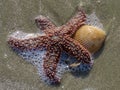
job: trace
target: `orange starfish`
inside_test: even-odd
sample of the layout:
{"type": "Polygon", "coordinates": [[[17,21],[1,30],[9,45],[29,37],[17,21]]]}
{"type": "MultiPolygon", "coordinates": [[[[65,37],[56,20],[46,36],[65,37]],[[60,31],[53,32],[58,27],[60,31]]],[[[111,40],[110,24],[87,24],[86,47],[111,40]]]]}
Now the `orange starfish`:
{"type": "Polygon", "coordinates": [[[70,55],[76,57],[79,63],[80,62],[90,64],[91,64],[91,55],[87,49],[86,49],[75,40],[70,37],[75,33],[75,31],[81,26],[85,24],[86,16],[84,12],[80,10],[79,11],[70,21],[69,20],[66,24],[59,27],[57,27],[49,20],[45,17],[42,16],[36,17],[35,21],[37,25],[45,34],[28,34],[20,32],[15,33],[9,36],[8,43],[12,49],[13,48],[17,53],[21,53],[21,56],[26,59],[28,59],[31,57],[34,59],[36,59],[29,55],[37,55],[39,56],[38,52],[43,50],[46,50],[45,56],[43,57],[39,57],[43,59],[43,60],[42,64],[39,60],[37,61],[33,61],[35,65],[39,63],[38,68],[41,64],[43,69],[42,72],[41,77],[48,78],[42,80],[51,84],[55,84],[60,83],[61,76],[57,75],[57,69],[61,54],[64,51],[70,55]],[[27,54],[27,55],[23,53],[29,53],[28,52],[33,54],[27,54]],[[18,34],[20,34],[19,36],[18,38],[18,34]],[[36,50],[37,52],[35,52],[36,50]]]}

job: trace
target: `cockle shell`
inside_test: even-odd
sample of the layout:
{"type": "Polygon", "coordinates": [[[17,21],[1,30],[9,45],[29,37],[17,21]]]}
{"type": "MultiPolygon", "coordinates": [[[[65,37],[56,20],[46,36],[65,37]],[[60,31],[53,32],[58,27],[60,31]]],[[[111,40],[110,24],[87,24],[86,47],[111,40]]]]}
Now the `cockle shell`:
{"type": "Polygon", "coordinates": [[[106,34],[105,31],[104,31],[101,29],[93,26],[87,25],[85,25],[80,28],[78,29],[80,30],[77,30],[73,37],[75,39],[78,41],[79,41],[80,45],[81,44],[92,53],[94,53],[99,50],[103,43],[105,39],[106,34]]]}
{"type": "MultiPolygon", "coordinates": [[[[98,17],[97,17],[95,12],[90,13],[92,14],[86,14],[86,18],[85,25],[84,25],[81,27],[74,33],[73,38],[74,39],[75,39],[87,49],[89,50],[91,54],[93,54],[98,51],[101,47],[105,39],[106,35],[105,31],[103,31],[104,29],[103,25],[100,21],[98,17]]],[[[91,64],[83,64],[81,61],[79,64],[79,61],[78,63],[76,59],[69,62],[70,71],[73,72],[79,72],[79,70],[81,70],[80,72],[85,72],[89,71],[94,61],[92,56],[92,60],[91,64]]]]}

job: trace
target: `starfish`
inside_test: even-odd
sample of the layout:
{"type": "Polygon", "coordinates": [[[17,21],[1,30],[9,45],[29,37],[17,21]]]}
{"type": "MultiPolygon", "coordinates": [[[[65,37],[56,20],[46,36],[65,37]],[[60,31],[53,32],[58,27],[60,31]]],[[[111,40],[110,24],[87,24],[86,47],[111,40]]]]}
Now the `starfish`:
{"type": "Polygon", "coordinates": [[[25,59],[27,59],[28,62],[30,58],[34,60],[30,62],[37,66],[40,70],[39,71],[40,75],[43,79],[43,81],[44,81],[51,84],[56,84],[60,83],[61,78],[59,68],[62,67],[58,65],[60,61],[60,58],[62,54],[62,52],[65,52],[70,55],[75,57],[77,60],[77,62],[81,62],[87,64],[91,64],[92,57],[88,50],[86,49],[79,43],[75,40],[70,37],[76,32],[76,30],[79,28],[83,25],[84,25],[86,20],[86,16],[84,12],[81,10],[79,10],[77,14],[64,25],[57,27],[48,19],[46,17],[42,16],[41,15],[35,18],[35,21],[37,25],[37,27],[41,29],[44,33],[45,34],[29,34],[21,32],[16,32],[9,36],[8,41],[8,43],[13,50],[15,51],[25,59]],[[40,57],[40,53],[44,53],[44,55],[40,57]],[[44,52],[45,51],[47,52],[44,52]],[[32,56],[33,55],[35,56],[32,56]],[[38,58],[35,58],[36,57],[38,58]]]}

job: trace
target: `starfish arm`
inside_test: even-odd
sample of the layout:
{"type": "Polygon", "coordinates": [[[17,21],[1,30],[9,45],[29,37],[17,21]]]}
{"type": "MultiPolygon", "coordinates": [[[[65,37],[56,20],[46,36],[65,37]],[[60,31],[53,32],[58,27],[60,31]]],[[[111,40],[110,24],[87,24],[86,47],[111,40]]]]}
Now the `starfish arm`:
{"type": "Polygon", "coordinates": [[[55,25],[47,18],[41,15],[39,17],[38,15],[35,19],[35,22],[37,26],[39,29],[44,31],[45,30],[51,29],[56,27],[56,25],[55,25]]]}
{"type": "Polygon", "coordinates": [[[52,46],[51,46],[47,48],[47,50],[46,57],[44,59],[43,66],[46,77],[47,75],[48,81],[46,82],[49,82],[51,84],[56,84],[60,83],[60,78],[57,74],[58,70],[57,72],[57,67],[59,62],[61,51],[61,49],[56,45],[52,46]]]}
{"type": "Polygon", "coordinates": [[[48,37],[44,36],[46,35],[42,36],[40,34],[36,35],[38,34],[29,34],[21,32],[15,32],[15,33],[9,36],[8,40],[8,44],[9,44],[11,48],[21,50],[25,51],[24,50],[38,49],[39,48],[46,47],[47,44],[45,43],[48,43],[49,40],[48,37]],[[23,33],[23,38],[22,36],[23,33]]]}
{"type": "Polygon", "coordinates": [[[92,57],[91,56],[91,55],[87,49],[86,49],[79,43],[68,36],[64,36],[64,38],[62,40],[63,50],[64,50],[69,54],[75,57],[76,59],[77,57],[78,62],[83,62],[84,63],[91,64],[92,57]]]}
{"type": "Polygon", "coordinates": [[[71,19],[64,25],[63,24],[62,28],[60,32],[64,34],[69,34],[70,36],[74,34],[76,31],[77,30],[78,30],[80,26],[84,25],[86,20],[86,16],[84,12],[85,11],[79,10],[79,12],[71,19]]]}

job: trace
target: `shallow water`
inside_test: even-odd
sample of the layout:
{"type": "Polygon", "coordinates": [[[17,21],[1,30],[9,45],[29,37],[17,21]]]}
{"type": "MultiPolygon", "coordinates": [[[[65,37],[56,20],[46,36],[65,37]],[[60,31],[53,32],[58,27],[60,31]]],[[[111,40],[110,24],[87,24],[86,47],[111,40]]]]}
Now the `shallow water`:
{"type": "Polygon", "coordinates": [[[0,90],[57,90],[55,89],[62,90],[115,90],[119,90],[120,88],[120,54],[119,56],[120,50],[119,46],[120,44],[120,25],[119,27],[120,21],[120,0],[116,0],[116,2],[113,0],[59,0],[28,0],[30,1],[24,0],[0,0],[0,54],[0,90]],[[27,32],[37,32],[38,30],[35,25],[34,22],[34,18],[38,15],[43,14],[41,15],[49,16],[52,21],[57,25],[61,25],[65,23],[76,11],[76,7],[79,5],[82,6],[88,14],[94,11],[95,11],[97,15],[103,24],[106,32],[107,33],[107,37],[105,41],[105,44],[103,48],[96,57],[95,60],[94,66],[89,75],[79,75],[79,77],[75,77],[75,76],[69,73],[64,74],[61,83],[61,85],[57,87],[53,87],[46,85],[43,83],[41,83],[39,76],[35,67],[34,67],[30,64],[26,62],[16,55],[8,46],[6,42],[7,36],[8,34],[17,30],[21,30],[27,32]]]}

